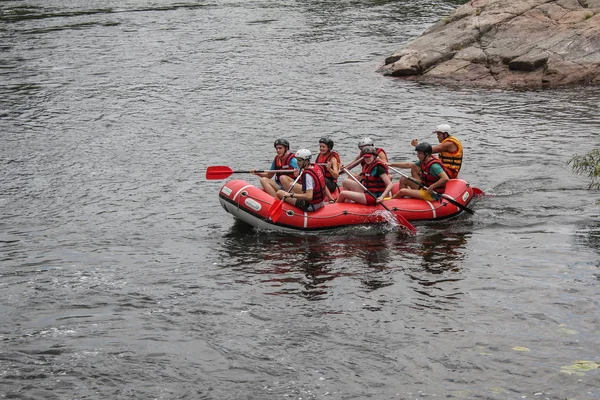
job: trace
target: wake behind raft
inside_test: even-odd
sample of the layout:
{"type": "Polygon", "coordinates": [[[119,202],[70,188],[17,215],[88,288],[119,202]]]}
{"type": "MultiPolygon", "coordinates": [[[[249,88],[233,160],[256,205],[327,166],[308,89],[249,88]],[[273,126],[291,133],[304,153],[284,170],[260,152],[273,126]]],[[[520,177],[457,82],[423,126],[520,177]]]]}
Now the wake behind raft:
{"type": "MultiPolygon", "coordinates": [[[[273,204],[278,204],[279,200],[271,196],[258,187],[243,180],[231,180],[224,184],[219,192],[219,200],[224,209],[236,218],[256,228],[284,232],[305,232],[329,230],[358,225],[388,224],[390,220],[385,218],[385,209],[380,206],[369,206],[356,203],[342,203],[326,204],[318,210],[313,212],[306,212],[288,203],[283,203],[281,213],[275,221],[269,217],[269,212],[273,204]]],[[[437,201],[427,201],[410,198],[402,198],[386,200],[382,202],[398,219],[405,219],[409,221],[433,221],[454,218],[462,212],[474,197],[473,189],[466,181],[459,179],[452,179],[446,184],[445,197],[437,201]]],[[[395,183],[392,193],[397,192],[399,183],[395,183]]]]}

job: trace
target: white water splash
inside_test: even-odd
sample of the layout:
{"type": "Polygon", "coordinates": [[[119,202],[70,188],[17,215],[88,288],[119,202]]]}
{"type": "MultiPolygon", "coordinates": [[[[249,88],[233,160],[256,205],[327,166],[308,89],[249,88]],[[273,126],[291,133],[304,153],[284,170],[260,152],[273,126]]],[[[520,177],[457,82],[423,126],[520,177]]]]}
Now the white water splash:
{"type": "Polygon", "coordinates": [[[378,210],[373,213],[373,215],[380,216],[390,225],[395,228],[396,228],[400,225],[395,215],[390,211],[384,209],[382,210],[378,210]]]}

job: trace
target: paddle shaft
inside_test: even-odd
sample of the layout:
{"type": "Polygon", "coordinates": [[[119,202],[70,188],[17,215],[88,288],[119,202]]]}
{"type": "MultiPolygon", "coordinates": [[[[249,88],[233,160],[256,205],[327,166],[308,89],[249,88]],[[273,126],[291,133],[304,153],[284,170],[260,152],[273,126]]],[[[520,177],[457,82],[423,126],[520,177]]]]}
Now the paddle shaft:
{"type": "MultiPolygon", "coordinates": [[[[276,204],[272,205],[272,206],[269,212],[269,218],[275,223],[278,219],[278,217],[282,209],[285,198],[285,197],[281,199],[276,204]]],[[[289,191],[287,192],[292,192],[295,185],[299,180],[301,177],[303,173],[303,169],[301,169],[299,174],[290,187],[289,191]]]]}
{"type": "Polygon", "coordinates": [[[348,166],[339,167],[343,170],[342,171],[346,172],[362,162],[364,158],[362,156],[356,160],[352,161],[348,166]]]}
{"type": "MultiPolygon", "coordinates": [[[[449,196],[442,193],[437,192],[434,190],[432,190],[434,194],[448,201],[452,204],[465,211],[470,214],[474,214],[473,210],[456,201],[449,196]]],[[[417,181],[411,177],[408,176],[402,172],[393,167],[388,166],[388,168],[397,173],[426,190],[429,190],[429,188],[421,183],[422,182],[417,181]]]]}
{"type": "Polygon", "coordinates": [[[247,170],[249,171],[231,171],[231,173],[253,173],[251,172],[258,173],[292,173],[295,171],[293,170],[257,170],[251,171],[247,170]]]}
{"type": "Polygon", "coordinates": [[[292,173],[295,171],[290,169],[284,170],[255,170],[251,171],[249,170],[237,171],[227,166],[209,166],[206,171],[206,178],[211,180],[224,179],[230,176],[235,173],[287,173],[292,173]]]}

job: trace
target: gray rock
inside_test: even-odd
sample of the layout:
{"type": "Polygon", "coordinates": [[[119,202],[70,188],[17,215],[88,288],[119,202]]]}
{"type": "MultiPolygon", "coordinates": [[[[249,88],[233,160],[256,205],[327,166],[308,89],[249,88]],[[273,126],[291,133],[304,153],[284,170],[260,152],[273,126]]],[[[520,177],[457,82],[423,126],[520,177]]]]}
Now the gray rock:
{"type": "Polygon", "coordinates": [[[536,89],[579,84],[600,84],[600,0],[473,0],[458,8],[453,14],[440,20],[403,49],[386,58],[384,64],[379,70],[383,74],[421,82],[483,86],[483,87],[536,89]]]}

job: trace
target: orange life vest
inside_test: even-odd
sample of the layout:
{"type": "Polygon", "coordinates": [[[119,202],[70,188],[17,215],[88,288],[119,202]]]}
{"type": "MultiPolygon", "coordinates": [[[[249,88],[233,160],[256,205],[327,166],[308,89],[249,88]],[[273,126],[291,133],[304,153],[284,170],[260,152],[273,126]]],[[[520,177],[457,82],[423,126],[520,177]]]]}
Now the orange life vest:
{"type": "Polygon", "coordinates": [[[439,155],[441,161],[446,168],[448,175],[450,179],[455,179],[457,177],[462,165],[463,155],[463,149],[462,145],[458,139],[453,136],[449,136],[441,142],[443,143],[449,141],[453,143],[458,147],[457,151],[452,153],[448,152],[440,152],[439,155]]]}

